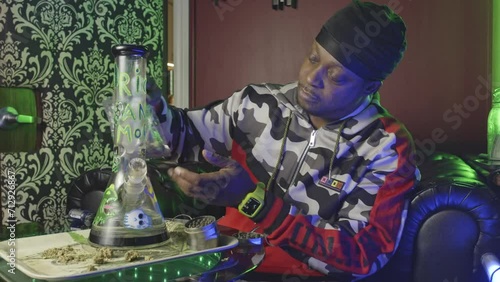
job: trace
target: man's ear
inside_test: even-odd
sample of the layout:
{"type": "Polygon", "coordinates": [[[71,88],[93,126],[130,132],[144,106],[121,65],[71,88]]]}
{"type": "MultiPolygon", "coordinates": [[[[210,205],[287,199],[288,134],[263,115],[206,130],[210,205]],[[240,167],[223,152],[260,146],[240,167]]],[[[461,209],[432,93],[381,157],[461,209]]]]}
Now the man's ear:
{"type": "Polygon", "coordinates": [[[365,81],[364,89],[364,93],[367,95],[373,94],[373,93],[377,92],[382,85],[382,81],[365,81]]]}

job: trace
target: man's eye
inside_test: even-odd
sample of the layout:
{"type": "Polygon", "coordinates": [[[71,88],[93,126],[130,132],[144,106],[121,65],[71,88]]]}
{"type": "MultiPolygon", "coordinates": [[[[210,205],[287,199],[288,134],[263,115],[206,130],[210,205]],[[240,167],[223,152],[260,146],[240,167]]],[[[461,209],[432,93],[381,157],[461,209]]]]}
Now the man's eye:
{"type": "Polygon", "coordinates": [[[337,84],[340,84],[344,82],[344,79],[337,74],[332,70],[328,70],[328,76],[329,80],[337,84]]]}
{"type": "Polygon", "coordinates": [[[309,57],[309,61],[312,63],[317,63],[318,61],[318,60],[317,56],[313,55],[312,55],[310,56],[309,57]]]}
{"type": "Polygon", "coordinates": [[[330,79],[333,83],[337,84],[341,84],[345,81],[344,80],[339,78],[336,76],[331,76],[330,79]]]}
{"type": "Polygon", "coordinates": [[[344,79],[340,78],[337,76],[331,76],[329,77],[330,81],[331,81],[336,84],[342,84],[346,81],[344,79]]]}

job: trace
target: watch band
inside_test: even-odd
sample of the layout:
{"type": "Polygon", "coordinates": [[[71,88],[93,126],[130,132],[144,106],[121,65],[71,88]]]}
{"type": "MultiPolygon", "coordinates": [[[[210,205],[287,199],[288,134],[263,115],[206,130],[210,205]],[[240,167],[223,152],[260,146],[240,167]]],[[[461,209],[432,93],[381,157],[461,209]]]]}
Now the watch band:
{"type": "Polygon", "coordinates": [[[255,190],[247,194],[243,200],[238,206],[238,209],[241,213],[250,218],[254,218],[263,208],[265,204],[265,200],[266,190],[265,184],[259,181],[256,186],[255,190]]]}

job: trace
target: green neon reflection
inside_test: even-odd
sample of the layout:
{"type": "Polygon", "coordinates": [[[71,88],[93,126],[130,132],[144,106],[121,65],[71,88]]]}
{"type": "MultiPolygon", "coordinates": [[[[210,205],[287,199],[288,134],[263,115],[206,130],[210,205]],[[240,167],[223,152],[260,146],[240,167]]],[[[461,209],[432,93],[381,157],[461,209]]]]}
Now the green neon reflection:
{"type": "Polygon", "coordinates": [[[492,3],[492,43],[491,52],[492,62],[491,69],[492,103],[487,122],[487,149],[489,160],[500,161],[500,1],[494,0],[492,3]]]}
{"type": "Polygon", "coordinates": [[[494,0],[492,2],[492,44],[492,83],[493,89],[500,87],[500,1],[494,0]]]}
{"type": "MultiPolygon", "coordinates": [[[[174,281],[180,278],[195,277],[204,273],[212,269],[221,259],[221,253],[212,253],[208,254],[205,254],[158,263],[150,265],[134,267],[104,274],[98,274],[86,276],[79,279],[71,280],[77,282],[103,282],[126,281],[174,281]]],[[[45,280],[31,279],[21,273],[19,275],[20,281],[41,282],[45,280]]]]}

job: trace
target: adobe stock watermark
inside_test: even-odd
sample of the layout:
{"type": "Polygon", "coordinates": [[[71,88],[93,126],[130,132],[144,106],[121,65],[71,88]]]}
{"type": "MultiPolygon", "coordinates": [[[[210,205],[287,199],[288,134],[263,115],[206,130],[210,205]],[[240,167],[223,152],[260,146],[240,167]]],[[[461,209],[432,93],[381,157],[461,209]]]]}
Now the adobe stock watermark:
{"type": "Polygon", "coordinates": [[[8,241],[7,243],[9,247],[8,254],[7,264],[9,268],[8,272],[15,275],[16,265],[16,216],[15,212],[16,204],[16,181],[15,172],[13,168],[8,168],[6,171],[7,177],[6,181],[7,183],[6,187],[7,189],[7,219],[8,241]]]}
{"type": "MultiPolygon", "coordinates": [[[[347,63],[351,63],[352,57],[355,54],[359,54],[362,52],[361,49],[368,47],[372,39],[376,38],[381,32],[385,28],[392,22],[392,19],[387,18],[386,13],[383,9],[377,12],[371,10],[370,13],[375,20],[370,21],[366,23],[363,31],[357,26],[353,27],[354,38],[353,45],[350,44],[344,41],[340,42],[339,47],[347,63]]],[[[391,0],[385,5],[397,14],[400,14],[404,8],[400,0],[391,0]]],[[[413,0],[406,0],[410,2],[413,0]]]]}
{"type": "MultiPolygon", "coordinates": [[[[445,122],[450,125],[451,129],[456,130],[462,126],[464,120],[470,117],[472,113],[478,110],[481,102],[488,100],[492,93],[491,84],[491,74],[486,78],[480,75],[477,77],[478,83],[475,88],[474,94],[466,96],[461,103],[456,103],[445,111],[442,116],[445,122]]],[[[415,139],[416,153],[413,162],[416,165],[420,165],[424,162],[426,158],[433,154],[436,150],[437,145],[446,142],[448,138],[445,130],[440,127],[436,127],[431,131],[430,138],[426,138],[422,140],[415,139]]]]}
{"type": "Polygon", "coordinates": [[[224,13],[228,12],[232,12],[236,9],[235,8],[242,4],[245,0],[219,0],[217,3],[213,2],[212,3],[213,6],[221,22],[224,21],[224,13]]]}
{"type": "MultiPolygon", "coordinates": [[[[442,116],[444,121],[449,124],[452,130],[458,130],[462,125],[464,120],[470,117],[472,112],[477,111],[479,108],[480,102],[487,100],[491,95],[492,91],[490,82],[491,80],[491,74],[486,78],[480,75],[476,79],[480,82],[476,85],[474,94],[466,96],[461,103],[456,103],[445,111],[442,116]]],[[[401,181],[393,183],[393,188],[398,190],[403,179],[412,177],[415,173],[414,168],[421,165],[432,155],[436,152],[438,145],[447,141],[449,137],[446,130],[440,127],[435,127],[430,133],[430,137],[422,139],[414,139],[415,148],[415,152],[410,160],[403,165],[398,171],[398,173],[401,177],[401,181]]]]}

